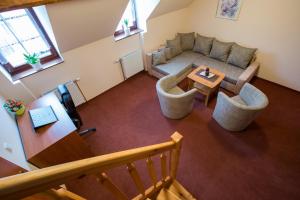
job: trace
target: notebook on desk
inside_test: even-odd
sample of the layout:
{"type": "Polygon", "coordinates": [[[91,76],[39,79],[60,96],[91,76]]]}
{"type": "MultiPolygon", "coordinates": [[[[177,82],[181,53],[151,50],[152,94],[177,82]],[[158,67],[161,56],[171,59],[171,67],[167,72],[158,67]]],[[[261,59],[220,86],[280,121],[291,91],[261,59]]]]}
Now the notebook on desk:
{"type": "Polygon", "coordinates": [[[48,107],[45,107],[29,110],[29,113],[33,126],[35,129],[45,125],[53,123],[57,121],[59,121],[58,120],[57,116],[56,116],[54,111],[51,106],[46,106],[48,107]]]}

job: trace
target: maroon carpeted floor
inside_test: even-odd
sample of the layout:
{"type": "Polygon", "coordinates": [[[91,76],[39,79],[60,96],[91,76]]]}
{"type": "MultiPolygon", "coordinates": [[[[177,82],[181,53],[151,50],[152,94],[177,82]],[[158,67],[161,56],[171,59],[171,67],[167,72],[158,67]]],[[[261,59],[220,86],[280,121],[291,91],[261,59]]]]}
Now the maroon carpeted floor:
{"type": "MultiPolygon", "coordinates": [[[[300,93],[291,90],[260,79],[253,80],[253,84],[260,89],[268,96],[270,103],[268,107],[245,131],[238,133],[231,133],[224,130],[211,118],[216,99],[210,101],[209,107],[205,107],[200,96],[195,105],[192,113],[184,119],[178,120],[170,120],[164,117],[161,113],[155,89],[156,79],[143,72],[90,101],[79,108],[85,127],[97,127],[97,132],[86,136],[85,139],[95,154],[99,155],[122,150],[158,143],[168,140],[170,135],[175,131],[179,131],[184,137],[182,153],[178,175],[178,179],[197,199],[214,200],[221,199],[225,200],[264,199],[300,199],[300,93]]],[[[87,177],[77,181],[72,181],[68,185],[71,190],[89,199],[109,200],[115,198],[91,177],[87,177]]],[[[125,168],[119,168],[110,173],[119,186],[131,197],[137,193],[127,173],[125,168]]],[[[141,167],[140,171],[145,174],[146,166],[140,161],[137,165],[141,167]]],[[[150,185],[148,177],[146,181],[150,185]]]]}

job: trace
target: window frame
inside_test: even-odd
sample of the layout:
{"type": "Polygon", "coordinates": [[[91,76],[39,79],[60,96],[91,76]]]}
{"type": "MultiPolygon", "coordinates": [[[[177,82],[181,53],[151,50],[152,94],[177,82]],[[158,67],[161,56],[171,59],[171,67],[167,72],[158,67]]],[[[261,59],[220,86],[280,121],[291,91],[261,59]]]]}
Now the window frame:
{"type": "MultiPolygon", "coordinates": [[[[133,25],[129,27],[131,33],[131,31],[139,30],[138,29],[137,20],[137,16],[136,9],[135,0],[130,0],[129,2],[131,3],[134,11],[134,16],[135,20],[133,21],[133,25]]],[[[114,36],[115,37],[122,35],[126,34],[125,33],[124,27],[122,25],[122,29],[118,31],[115,31],[114,36]]]]}
{"type": "MultiPolygon", "coordinates": [[[[50,48],[50,55],[39,59],[42,65],[54,60],[60,58],[60,56],[58,52],[50,38],[42,24],[39,19],[33,8],[25,8],[25,11],[29,13],[29,16],[33,22],[43,38],[45,39],[48,44],[50,48]]],[[[29,64],[24,64],[17,67],[13,67],[8,61],[6,64],[1,64],[8,73],[12,76],[13,76],[31,69],[34,68],[29,64]]]]}

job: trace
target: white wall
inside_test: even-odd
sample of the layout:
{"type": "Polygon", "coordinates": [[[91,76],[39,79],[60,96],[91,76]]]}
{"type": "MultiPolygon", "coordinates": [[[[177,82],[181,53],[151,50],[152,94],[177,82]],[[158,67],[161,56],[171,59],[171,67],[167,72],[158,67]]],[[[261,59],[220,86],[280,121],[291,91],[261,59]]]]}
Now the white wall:
{"type": "Polygon", "coordinates": [[[166,40],[169,39],[173,39],[178,32],[185,32],[185,28],[184,24],[186,23],[188,15],[186,7],[185,9],[183,9],[168,13],[154,18],[150,18],[147,22],[147,33],[145,33],[144,38],[144,45],[145,51],[150,51],[156,49],[161,45],[164,45],[166,40]]]}
{"type": "Polygon", "coordinates": [[[1,125],[0,134],[0,156],[5,159],[20,166],[25,169],[30,170],[35,168],[28,163],[27,162],[24,153],[23,148],[18,130],[18,129],[14,116],[11,115],[3,108],[4,100],[2,96],[0,96],[0,121],[1,125]],[[8,150],[4,148],[4,144],[7,144],[8,148],[8,150]]]}
{"type": "MultiPolygon", "coordinates": [[[[125,39],[115,42],[112,36],[108,37],[78,48],[62,53],[65,62],[56,66],[47,69],[38,73],[22,79],[22,83],[37,97],[46,92],[54,88],[59,84],[63,83],[76,78],[80,78],[79,85],[87,99],[90,99],[113,87],[123,81],[122,71],[120,65],[113,63],[119,58],[139,48],[140,48],[140,35],[136,35],[125,39]]],[[[177,32],[184,32],[182,24],[185,23],[187,15],[186,9],[176,11],[150,19],[147,23],[148,31],[145,35],[145,46],[146,50],[154,49],[165,42],[166,39],[172,39],[177,32]]],[[[18,98],[23,100],[27,103],[32,101],[33,99],[32,95],[25,90],[21,84],[13,84],[4,77],[2,73],[0,73],[0,91],[9,98],[18,98]]]]}
{"type": "Polygon", "coordinates": [[[263,78],[291,88],[300,91],[300,58],[299,54],[300,40],[300,11],[299,13],[300,4],[300,0],[289,0],[285,1],[279,0],[243,0],[241,11],[237,21],[226,20],[215,17],[218,3],[218,0],[195,0],[188,8],[189,18],[186,23],[187,30],[198,32],[203,35],[212,36],[225,41],[233,41],[245,46],[258,48],[258,60],[261,64],[259,76],[263,78]]]}

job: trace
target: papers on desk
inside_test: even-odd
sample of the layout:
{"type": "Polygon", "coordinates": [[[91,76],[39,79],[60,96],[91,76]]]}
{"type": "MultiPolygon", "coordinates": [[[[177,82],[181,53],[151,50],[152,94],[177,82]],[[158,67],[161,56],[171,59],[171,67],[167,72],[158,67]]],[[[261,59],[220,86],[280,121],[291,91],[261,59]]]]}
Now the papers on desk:
{"type": "Polygon", "coordinates": [[[35,129],[48,124],[53,123],[57,121],[58,121],[58,119],[55,114],[51,106],[46,106],[48,107],[36,108],[38,109],[29,110],[29,113],[33,126],[35,129]]]}

